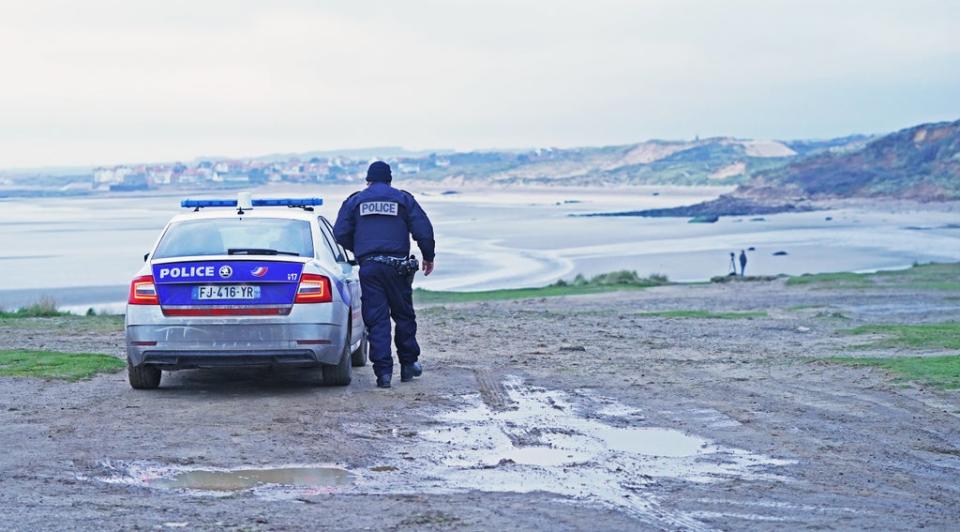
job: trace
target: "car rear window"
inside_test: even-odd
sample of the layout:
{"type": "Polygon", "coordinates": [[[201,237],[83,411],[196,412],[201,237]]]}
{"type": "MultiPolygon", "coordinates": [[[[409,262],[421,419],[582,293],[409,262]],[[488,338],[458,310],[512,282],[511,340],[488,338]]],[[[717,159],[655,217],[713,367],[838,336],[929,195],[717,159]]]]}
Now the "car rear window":
{"type": "Polygon", "coordinates": [[[153,257],[158,258],[189,256],[221,255],[232,254],[277,254],[314,257],[313,242],[310,225],[307,221],[276,218],[238,218],[231,218],[185,221],[173,225],[168,229],[161,240],[153,257]]]}

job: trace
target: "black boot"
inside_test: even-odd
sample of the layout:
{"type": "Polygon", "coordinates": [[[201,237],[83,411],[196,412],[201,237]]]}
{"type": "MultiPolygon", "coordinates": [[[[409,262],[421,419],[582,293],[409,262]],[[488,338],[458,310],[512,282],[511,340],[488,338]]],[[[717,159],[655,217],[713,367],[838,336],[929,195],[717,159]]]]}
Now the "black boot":
{"type": "Polygon", "coordinates": [[[401,365],[401,382],[407,382],[412,381],[414,377],[418,377],[422,375],[422,365],[418,362],[412,362],[414,363],[401,365]]]}
{"type": "Polygon", "coordinates": [[[376,382],[378,388],[391,388],[391,380],[392,376],[389,374],[385,374],[387,375],[378,376],[376,382]]]}

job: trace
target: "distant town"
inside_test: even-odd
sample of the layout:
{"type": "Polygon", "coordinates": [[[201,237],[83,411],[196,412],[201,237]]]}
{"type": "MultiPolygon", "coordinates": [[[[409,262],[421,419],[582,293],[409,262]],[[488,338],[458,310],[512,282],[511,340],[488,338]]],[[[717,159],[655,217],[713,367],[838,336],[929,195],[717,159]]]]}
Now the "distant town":
{"type": "MultiPolygon", "coordinates": [[[[284,161],[240,160],[216,160],[191,163],[124,165],[98,167],[93,170],[91,186],[94,190],[107,191],[132,191],[181,186],[188,187],[248,186],[282,182],[295,183],[342,183],[362,180],[369,161],[342,157],[325,158],[313,157],[305,160],[295,158],[284,161]]],[[[413,163],[393,161],[394,173],[414,175],[421,171],[421,165],[425,163],[433,167],[446,167],[450,164],[449,160],[432,156],[413,163]]]]}

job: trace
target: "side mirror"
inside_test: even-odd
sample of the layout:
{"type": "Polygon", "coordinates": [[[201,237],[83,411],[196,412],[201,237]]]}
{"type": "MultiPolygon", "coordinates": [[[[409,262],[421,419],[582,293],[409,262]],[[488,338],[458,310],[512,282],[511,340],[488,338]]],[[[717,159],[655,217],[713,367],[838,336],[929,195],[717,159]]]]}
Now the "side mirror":
{"type": "Polygon", "coordinates": [[[144,262],[146,262],[147,261],[149,257],[149,253],[145,253],[143,257],[144,262]]]}
{"type": "Polygon", "coordinates": [[[351,259],[347,260],[347,263],[352,266],[358,266],[359,264],[359,262],[355,259],[351,259]]]}

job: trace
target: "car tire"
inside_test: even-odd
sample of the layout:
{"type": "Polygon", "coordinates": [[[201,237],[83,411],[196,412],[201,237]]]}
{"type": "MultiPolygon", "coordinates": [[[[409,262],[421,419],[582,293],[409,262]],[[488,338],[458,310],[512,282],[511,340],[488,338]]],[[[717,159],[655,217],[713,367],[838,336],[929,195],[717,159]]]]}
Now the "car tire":
{"type": "Polygon", "coordinates": [[[361,367],[366,365],[369,357],[369,343],[365,335],[361,341],[360,345],[356,351],[352,353],[351,358],[353,367],[361,367]]]}
{"type": "Polygon", "coordinates": [[[326,365],[322,367],[322,386],[346,386],[350,384],[351,380],[352,358],[350,349],[351,345],[349,333],[348,334],[338,365],[326,365]]]}
{"type": "Polygon", "coordinates": [[[139,390],[154,389],[158,388],[161,381],[161,377],[162,371],[158,368],[153,366],[142,364],[138,366],[134,366],[128,361],[127,365],[128,373],[128,380],[131,387],[139,390]]]}

